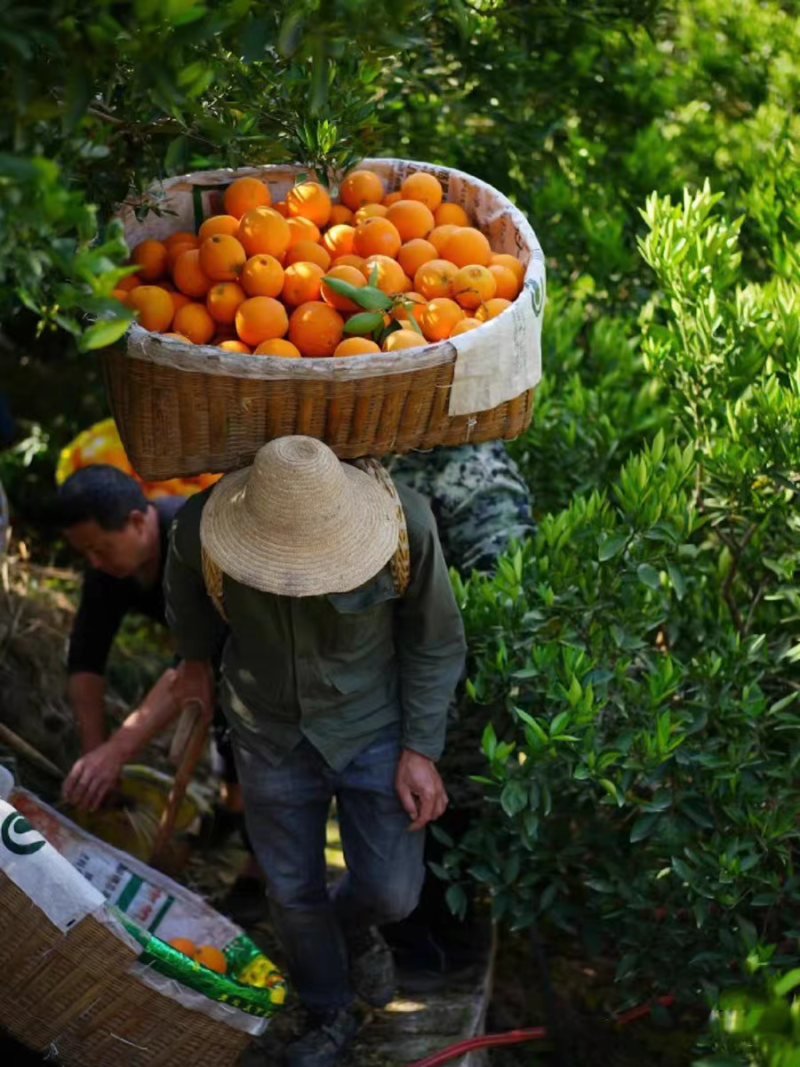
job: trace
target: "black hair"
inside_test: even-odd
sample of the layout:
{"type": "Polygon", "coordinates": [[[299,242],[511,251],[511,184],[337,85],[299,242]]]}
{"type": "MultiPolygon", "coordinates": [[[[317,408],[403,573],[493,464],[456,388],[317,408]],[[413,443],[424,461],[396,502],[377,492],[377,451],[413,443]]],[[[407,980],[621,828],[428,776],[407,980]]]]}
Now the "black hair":
{"type": "Polygon", "coordinates": [[[133,511],[147,512],[148,502],[140,484],[132,477],[115,467],[103,463],[82,468],[67,478],[58,491],[53,506],[53,520],[60,528],[65,529],[86,521],[94,521],[105,531],[117,531],[123,529],[133,511]]]}

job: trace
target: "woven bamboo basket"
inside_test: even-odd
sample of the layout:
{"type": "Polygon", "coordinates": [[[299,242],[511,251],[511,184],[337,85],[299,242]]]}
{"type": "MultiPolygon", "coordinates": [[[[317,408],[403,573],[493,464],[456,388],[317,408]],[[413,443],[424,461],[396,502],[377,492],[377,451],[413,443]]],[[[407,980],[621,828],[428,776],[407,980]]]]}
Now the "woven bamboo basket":
{"type": "MultiPolygon", "coordinates": [[[[220,1003],[198,1008],[207,998],[155,973],[142,963],[141,949],[104,905],[87,913],[78,910],[73,925],[61,923],[22,886],[12,867],[17,860],[21,869],[41,849],[36,859],[45,865],[54,898],[62,886],[64,899],[75,899],[88,884],[56,850],[44,844],[26,820],[7,804],[3,810],[3,849],[0,870],[0,1027],[27,1047],[67,1065],[78,1067],[184,1067],[188,1064],[213,1064],[217,1067],[232,1067],[266,1023],[220,1003]],[[20,839],[19,856],[9,858],[9,850],[20,839]]],[[[141,864],[136,869],[151,881],[181,895],[183,903],[216,921],[232,926],[193,894],[141,864]]],[[[126,855],[106,847],[107,857],[125,865],[126,855]]],[[[61,830],[52,822],[45,832],[56,841],[61,830]]],[[[101,850],[104,845],[86,835],[101,850]]]]}
{"type": "MultiPolygon", "coordinates": [[[[498,252],[510,252],[526,264],[525,286],[512,307],[480,329],[448,342],[381,355],[296,360],[229,353],[214,347],[188,345],[132,326],[121,343],[100,354],[109,403],[129,459],[141,478],[154,481],[236,469],[250,463],[259,447],[275,437],[299,433],[324,440],[341,459],[516,437],[528,427],[532,416],[533,388],[540,375],[539,341],[545,280],[543,254],[530,224],[504,196],[486,184],[458,171],[403,160],[365,160],[363,165],[380,173],[388,191],[399,187],[406,174],[422,169],[435,173],[445,187],[445,198],[462,204],[498,252]]],[[[179,229],[195,230],[206,216],[222,211],[222,192],[235,177],[256,174],[268,183],[274,202],[284,197],[302,169],[295,166],[271,166],[233,171],[202,172],[169,180],[158,191],[161,214],[148,213],[141,222],[131,204],[120,214],[130,247],[147,238],[163,238],[179,229]]]]}
{"type": "Polygon", "coordinates": [[[140,1067],[184,1067],[188,1064],[212,1063],[217,1067],[234,1064],[253,1037],[185,1007],[142,984],[131,972],[137,954],[92,916],[85,918],[66,936],[42,918],[27,896],[0,871],[0,965],[4,976],[0,984],[0,1025],[17,1040],[33,1050],[58,1056],[59,1063],[82,1065],[140,1067]]]}

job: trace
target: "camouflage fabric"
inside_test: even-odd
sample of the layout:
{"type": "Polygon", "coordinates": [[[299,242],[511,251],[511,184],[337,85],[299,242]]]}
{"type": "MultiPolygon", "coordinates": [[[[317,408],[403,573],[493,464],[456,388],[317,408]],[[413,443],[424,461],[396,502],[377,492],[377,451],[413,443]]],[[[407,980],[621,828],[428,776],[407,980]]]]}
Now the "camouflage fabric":
{"type": "Polygon", "coordinates": [[[530,492],[515,463],[507,453],[502,441],[489,442],[388,457],[384,461],[393,479],[415,489],[430,501],[437,523],[444,554],[448,564],[467,575],[471,570],[490,571],[511,538],[521,539],[533,531],[530,492]]]}

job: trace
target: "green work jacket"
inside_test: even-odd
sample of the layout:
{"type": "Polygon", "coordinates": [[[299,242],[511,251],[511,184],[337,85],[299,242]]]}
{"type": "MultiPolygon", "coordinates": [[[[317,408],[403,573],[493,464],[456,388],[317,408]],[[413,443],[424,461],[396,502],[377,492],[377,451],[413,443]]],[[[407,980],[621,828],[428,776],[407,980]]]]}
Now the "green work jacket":
{"type": "Polygon", "coordinates": [[[404,596],[396,593],[389,565],[351,592],[298,598],[260,592],[224,575],[223,592],[228,625],[222,621],[206,591],[201,571],[200,518],[209,491],[192,496],[176,517],[172,530],[165,577],[167,618],[179,656],[187,660],[210,660],[222,644],[222,703],[235,737],[276,765],[306,737],[334,770],[340,770],[382,730],[397,722],[402,746],[437,760],[444,746],[448,707],[465,664],[465,644],[463,626],[439,542],[434,519],[426,501],[412,490],[397,486],[407,519],[410,553],[410,581],[404,596]]]}

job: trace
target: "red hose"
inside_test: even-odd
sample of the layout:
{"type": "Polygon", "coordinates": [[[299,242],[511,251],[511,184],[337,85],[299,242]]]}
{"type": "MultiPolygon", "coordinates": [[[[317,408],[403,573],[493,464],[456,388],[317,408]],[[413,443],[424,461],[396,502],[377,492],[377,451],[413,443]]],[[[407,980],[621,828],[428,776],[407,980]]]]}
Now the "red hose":
{"type": "MultiPolygon", "coordinates": [[[[415,1062],[408,1067],[436,1067],[471,1051],[482,1048],[509,1045],[544,1039],[548,1034],[544,1027],[533,1028],[509,1031],[504,1033],[483,1035],[471,1038],[440,1050],[421,1060],[415,1062]]],[[[674,1003],[674,997],[669,995],[632,1009],[616,1018],[616,1024],[623,1026],[649,1014],[655,1004],[666,1007],[674,1003]]]]}
{"type": "Polygon", "coordinates": [[[542,1039],[546,1037],[546,1029],[542,1027],[529,1029],[515,1030],[503,1033],[478,1036],[445,1048],[413,1064],[409,1067],[435,1067],[470,1051],[481,1048],[515,1044],[542,1039]]]}

